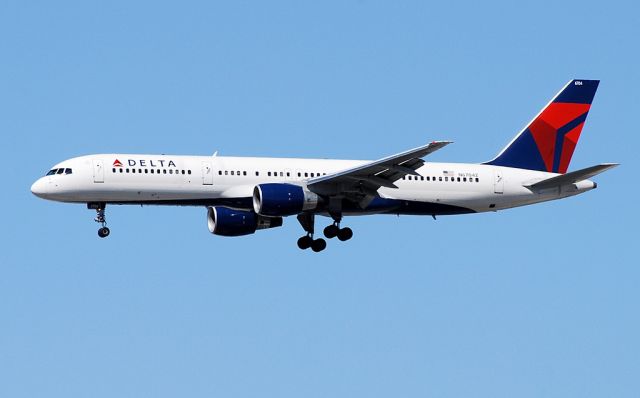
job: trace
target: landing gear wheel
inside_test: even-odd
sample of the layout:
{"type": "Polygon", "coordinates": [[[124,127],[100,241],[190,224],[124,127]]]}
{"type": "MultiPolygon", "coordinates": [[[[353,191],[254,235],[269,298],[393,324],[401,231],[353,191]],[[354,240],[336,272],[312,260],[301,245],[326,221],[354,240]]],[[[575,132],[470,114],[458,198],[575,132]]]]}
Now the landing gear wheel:
{"type": "Polygon", "coordinates": [[[98,236],[102,238],[109,236],[110,232],[109,228],[105,227],[103,227],[98,230],[98,236]]]}
{"type": "Polygon", "coordinates": [[[333,224],[324,228],[324,236],[329,239],[331,239],[337,236],[339,231],[339,229],[337,225],[333,224]]]}
{"type": "Polygon", "coordinates": [[[305,250],[311,247],[313,243],[313,239],[308,235],[306,235],[298,239],[297,244],[300,249],[305,250]]]}
{"type": "Polygon", "coordinates": [[[350,227],[347,227],[340,229],[337,234],[337,236],[340,241],[346,241],[352,238],[353,234],[353,232],[350,227]]]}
{"type": "Polygon", "coordinates": [[[105,213],[106,203],[91,203],[91,202],[87,204],[88,209],[92,209],[96,210],[96,216],[94,221],[100,224],[101,226],[98,231],[98,237],[103,238],[109,236],[110,232],[109,228],[107,228],[106,223],[107,225],[105,213]]]}
{"type": "Polygon", "coordinates": [[[324,239],[320,238],[313,240],[311,247],[314,252],[319,252],[325,249],[326,247],[326,242],[324,239]]]}

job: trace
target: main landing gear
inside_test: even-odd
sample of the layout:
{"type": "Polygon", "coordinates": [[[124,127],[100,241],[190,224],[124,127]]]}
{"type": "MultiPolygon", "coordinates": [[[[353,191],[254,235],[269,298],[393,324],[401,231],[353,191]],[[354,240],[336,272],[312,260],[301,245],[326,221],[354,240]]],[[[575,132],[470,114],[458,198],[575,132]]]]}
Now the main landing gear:
{"type": "Polygon", "coordinates": [[[323,238],[313,239],[313,234],[308,234],[298,239],[297,243],[299,248],[303,250],[310,248],[315,252],[320,252],[326,248],[326,242],[323,238]]]}
{"type": "Polygon", "coordinates": [[[297,244],[300,249],[305,250],[311,248],[315,252],[320,252],[326,248],[326,242],[323,238],[313,239],[314,229],[314,223],[315,215],[311,213],[302,213],[297,216],[299,222],[307,234],[298,239],[297,244]]]}
{"type": "Polygon", "coordinates": [[[98,235],[101,239],[110,235],[110,229],[106,225],[106,220],[105,213],[106,203],[90,203],[86,206],[90,209],[95,209],[97,214],[94,221],[102,225],[98,230],[98,235]]]}
{"type": "Polygon", "coordinates": [[[341,241],[346,241],[352,238],[354,232],[348,227],[340,228],[339,222],[335,222],[324,229],[324,236],[330,239],[337,237],[341,241]]]}
{"type": "MultiPolygon", "coordinates": [[[[303,250],[310,248],[315,252],[320,252],[326,248],[326,241],[322,238],[314,239],[314,223],[315,215],[311,213],[302,213],[297,216],[298,220],[307,234],[299,238],[297,242],[299,248],[303,250]]],[[[346,241],[352,238],[353,232],[349,227],[340,228],[340,221],[341,217],[336,218],[334,218],[334,223],[326,227],[323,232],[325,237],[329,239],[336,237],[341,241],[346,241]]]]}

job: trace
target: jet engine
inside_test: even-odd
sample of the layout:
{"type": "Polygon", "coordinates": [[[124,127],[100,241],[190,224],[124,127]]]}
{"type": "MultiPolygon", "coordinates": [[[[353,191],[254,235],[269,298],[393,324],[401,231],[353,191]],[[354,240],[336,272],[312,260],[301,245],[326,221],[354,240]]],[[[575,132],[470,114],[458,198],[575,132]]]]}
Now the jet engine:
{"type": "Polygon", "coordinates": [[[224,236],[239,236],[253,234],[257,230],[278,227],[282,226],[283,222],[282,217],[266,217],[259,215],[252,211],[236,210],[230,208],[218,206],[208,207],[207,218],[208,229],[212,234],[224,236]]]}
{"type": "Polygon", "coordinates": [[[298,214],[303,211],[317,208],[319,200],[318,195],[300,186],[286,183],[269,183],[256,185],[253,192],[253,204],[254,210],[257,214],[265,216],[288,216],[298,214]]]}

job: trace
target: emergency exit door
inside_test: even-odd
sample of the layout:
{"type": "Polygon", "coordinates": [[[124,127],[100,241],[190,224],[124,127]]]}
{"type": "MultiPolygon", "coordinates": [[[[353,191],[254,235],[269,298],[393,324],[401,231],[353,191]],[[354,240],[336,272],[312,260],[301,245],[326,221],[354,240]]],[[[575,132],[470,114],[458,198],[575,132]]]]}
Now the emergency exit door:
{"type": "Polygon", "coordinates": [[[502,170],[498,169],[494,170],[494,193],[499,194],[503,194],[504,190],[504,179],[502,170]]]}
{"type": "Polygon", "coordinates": [[[104,168],[103,161],[101,160],[93,160],[93,177],[94,183],[104,183],[104,168]]]}
{"type": "Polygon", "coordinates": [[[203,185],[212,185],[213,183],[213,173],[212,169],[211,164],[210,162],[202,162],[202,177],[203,185]]]}

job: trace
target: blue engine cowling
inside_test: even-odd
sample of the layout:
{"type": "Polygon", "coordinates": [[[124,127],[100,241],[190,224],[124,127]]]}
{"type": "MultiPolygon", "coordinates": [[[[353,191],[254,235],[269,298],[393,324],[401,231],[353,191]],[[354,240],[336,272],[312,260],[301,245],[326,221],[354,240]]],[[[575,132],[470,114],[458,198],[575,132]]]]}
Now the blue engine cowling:
{"type": "Polygon", "coordinates": [[[315,209],[318,205],[318,195],[297,185],[282,183],[268,183],[255,186],[253,194],[253,204],[254,210],[257,214],[267,216],[288,216],[298,214],[304,210],[315,209]]]}
{"type": "Polygon", "coordinates": [[[212,234],[224,236],[240,236],[252,234],[257,230],[282,226],[283,222],[282,217],[265,217],[258,215],[252,211],[236,210],[225,207],[216,206],[208,208],[207,219],[208,229],[212,234]]]}

